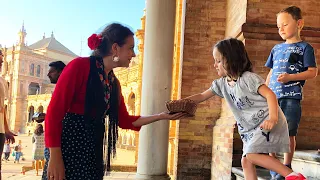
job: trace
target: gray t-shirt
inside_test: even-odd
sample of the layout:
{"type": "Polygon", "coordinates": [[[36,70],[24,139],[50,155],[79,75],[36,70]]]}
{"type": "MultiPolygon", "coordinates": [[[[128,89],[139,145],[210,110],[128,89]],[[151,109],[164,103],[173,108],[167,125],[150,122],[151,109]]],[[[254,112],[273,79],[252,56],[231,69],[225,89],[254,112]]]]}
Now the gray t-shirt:
{"type": "Polygon", "coordinates": [[[269,132],[260,128],[262,122],[269,119],[269,110],[266,98],[265,98],[258,93],[258,88],[264,84],[264,80],[257,74],[250,72],[244,72],[241,77],[239,77],[233,86],[229,86],[226,76],[213,81],[211,89],[213,93],[225,99],[234,115],[237,123],[240,136],[243,142],[243,155],[250,153],[282,153],[289,152],[289,143],[288,128],[286,120],[282,110],[278,107],[279,117],[278,124],[269,132]]]}

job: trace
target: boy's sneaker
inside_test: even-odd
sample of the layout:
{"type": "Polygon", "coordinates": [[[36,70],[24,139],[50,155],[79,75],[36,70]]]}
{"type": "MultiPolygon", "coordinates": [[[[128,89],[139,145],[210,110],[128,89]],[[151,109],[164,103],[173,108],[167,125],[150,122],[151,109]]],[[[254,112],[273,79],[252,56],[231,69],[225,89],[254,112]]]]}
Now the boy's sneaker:
{"type": "MultiPolygon", "coordinates": [[[[285,180],[285,177],[281,176],[280,174],[276,174],[275,178],[273,179],[278,180],[285,180]]],[[[291,169],[292,169],[291,164],[286,164],[288,165],[284,165],[286,166],[291,169]]]]}
{"type": "Polygon", "coordinates": [[[274,179],[275,179],[278,174],[277,172],[270,170],[270,174],[273,180],[274,179]]]}
{"type": "Polygon", "coordinates": [[[286,177],[285,180],[306,180],[306,179],[302,174],[298,173],[298,175],[291,175],[286,177]]]}
{"type": "Polygon", "coordinates": [[[285,180],[285,178],[279,174],[278,173],[275,177],[275,180],[285,180]]]}

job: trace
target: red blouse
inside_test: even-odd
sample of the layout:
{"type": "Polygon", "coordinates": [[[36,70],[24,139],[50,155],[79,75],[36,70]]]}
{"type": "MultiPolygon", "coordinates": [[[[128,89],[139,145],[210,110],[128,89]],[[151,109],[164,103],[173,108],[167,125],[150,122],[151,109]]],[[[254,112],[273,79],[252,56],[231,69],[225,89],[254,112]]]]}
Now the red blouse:
{"type": "MultiPolygon", "coordinates": [[[[62,121],[64,117],[67,112],[79,114],[84,115],[84,110],[86,91],[86,87],[89,73],[90,69],[90,57],[78,57],[70,62],[64,69],[62,74],[60,76],[57,84],[54,91],[50,102],[47,111],[45,122],[45,143],[47,148],[54,147],[61,147],[62,121]]],[[[119,127],[123,129],[129,129],[139,131],[141,127],[134,127],[132,123],[137,120],[141,116],[133,116],[129,115],[125,105],[123,96],[121,94],[121,99],[119,109],[119,127]]]]}

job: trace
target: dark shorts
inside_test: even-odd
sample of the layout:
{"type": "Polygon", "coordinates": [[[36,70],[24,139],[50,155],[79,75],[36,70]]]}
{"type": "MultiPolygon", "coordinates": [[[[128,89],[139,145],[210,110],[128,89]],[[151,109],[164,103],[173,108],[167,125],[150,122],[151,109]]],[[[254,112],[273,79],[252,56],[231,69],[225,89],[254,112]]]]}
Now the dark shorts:
{"type": "MultiPolygon", "coordinates": [[[[5,142],[5,134],[1,133],[0,134],[0,176],[1,174],[1,167],[2,155],[5,142]]],[[[1,180],[1,176],[0,178],[1,180]]]]}
{"type": "Polygon", "coordinates": [[[289,136],[296,136],[297,134],[298,129],[301,117],[301,107],[300,100],[296,99],[282,98],[284,99],[278,99],[278,103],[284,114],[286,118],[288,124],[289,136]]]}

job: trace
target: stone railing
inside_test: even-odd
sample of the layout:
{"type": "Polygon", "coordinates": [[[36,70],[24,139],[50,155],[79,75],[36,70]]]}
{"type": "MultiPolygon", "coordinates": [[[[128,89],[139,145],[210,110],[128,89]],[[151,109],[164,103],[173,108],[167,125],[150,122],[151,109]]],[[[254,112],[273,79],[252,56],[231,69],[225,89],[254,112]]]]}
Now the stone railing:
{"type": "Polygon", "coordinates": [[[45,100],[50,100],[52,95],[53,94],[38,94],[36,95],[28,95],[27,98],[28,101],[32,101],[43,100],[47,101],[45,100]]]}
{"type": "Polygon", "coordinates": [[[115,71],[115,74],[121,82],[121,83],[125,83],[136,82],[139,78],[139,74],[140,66],[138,65],[134,65],[136,66],[133,66],[128,69],[127,68],[125,69],[120,69],[115,71]]]}
{"type": "Polygon", "coordinates": [[[131,130],[129,130],[119,129],[119,135],[117,145],[118,148],[123,149],[129,150],[131,151],[135,151],[137,150],[137,146],[135,144],[135,132],[131,130]]]}

